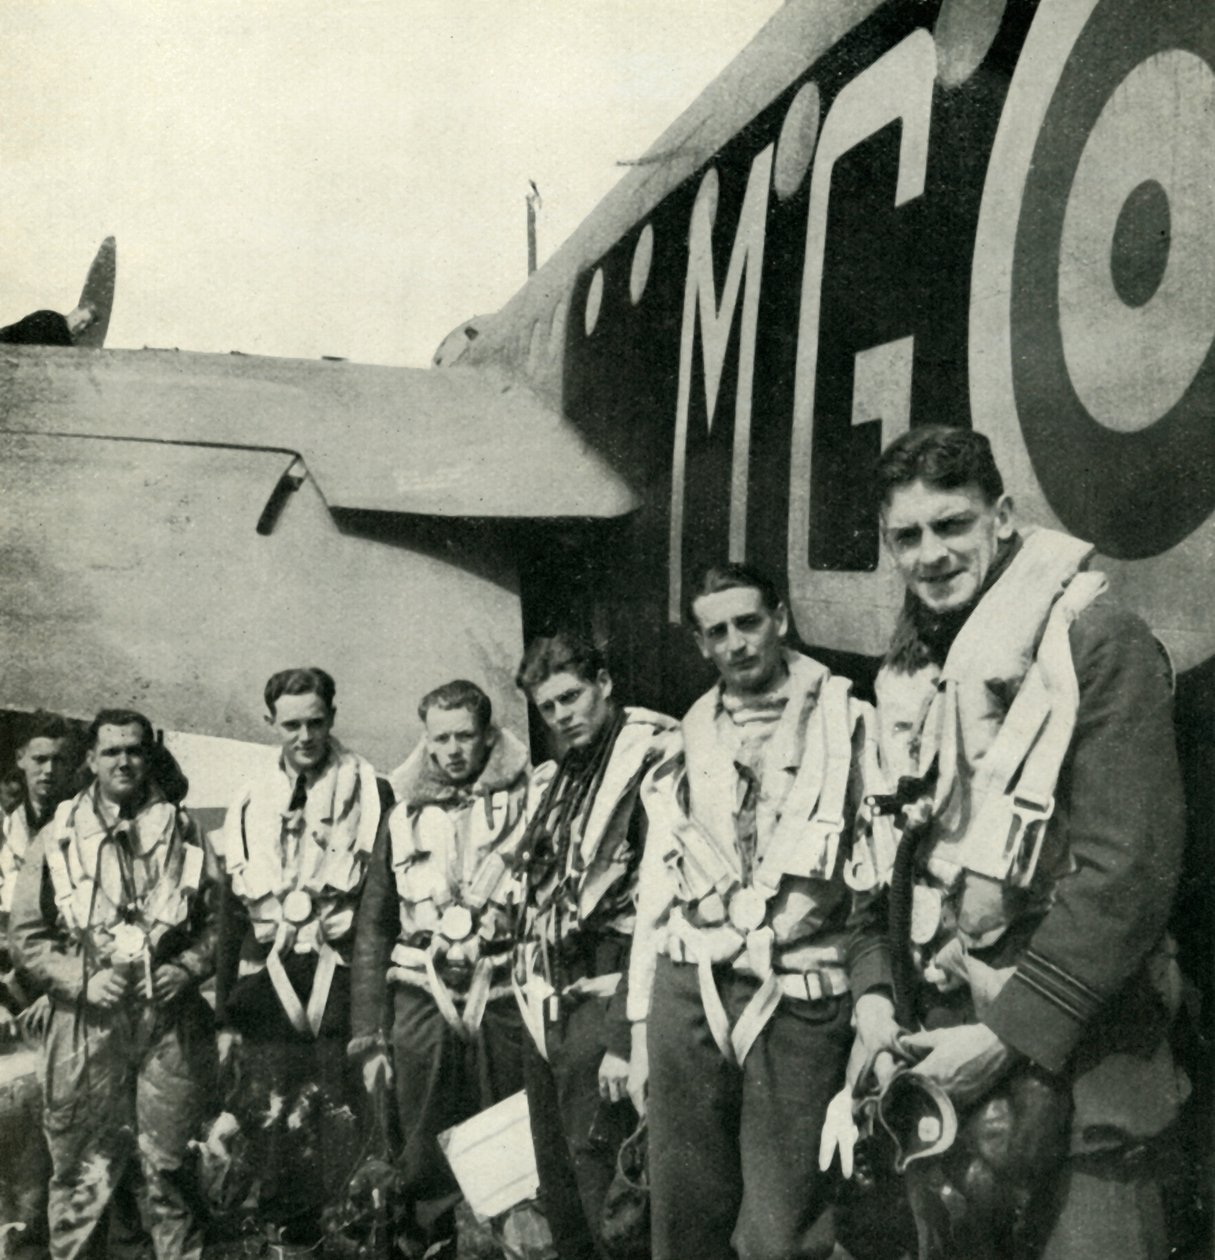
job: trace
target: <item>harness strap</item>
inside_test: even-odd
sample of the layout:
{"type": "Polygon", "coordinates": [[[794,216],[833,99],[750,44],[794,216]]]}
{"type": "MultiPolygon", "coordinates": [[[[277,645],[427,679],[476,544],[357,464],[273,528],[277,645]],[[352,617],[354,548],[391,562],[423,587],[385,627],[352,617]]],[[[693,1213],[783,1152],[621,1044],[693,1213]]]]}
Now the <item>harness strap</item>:
{"type": "Polygon", "coordinates": [[[755,885],[766,901],[774,895],[782,874],[790,869],[793,855],[807,848],[807,825],[810,832],[809,850],[816,857],[812,868],[797,870],[802,875],[828,879],[835,868],[841,834],[845,827],[844,813],[852,759],[852,724],[849,701],[851,681],[834,675],[823,684],[807,736],[806,754],[782,808],[782,816],[771,843],[761,859],[756,874],[755,885]]]}
{"type": "Polygon", "coordinates": [[[317,965],[306,1009],[302,1004],[283,967],[282,957],[294,944],[297,933],[295,926],[284,921],[279,925],[273,946],[266,960],[266,971],[284,1012],[295,1030],[303,1035],[318,1036],[340,956],[326,940],[317,939],[317,965]]]}
{"type": "Polygon", "coordinates": [[[826,965],[814,971],[783,973],[775,971],[771,966],[772,933],[769,927],[750,933],[745,942],[735,934],[739,944],[732,957],[737,957],[745,950],[749,961],[760,982],[732,1027],[713,974],[713,965],[732,960],[730,956],[716,957],[725,938],[718,934],[710,935],[693,926],[676,911],[670,921],[671,956],[673,960],[695,964],[701,1000],[710,1032],[723,1057],[730,1064],[741,1067],[754,1044],[775,1013],[783,997],[814,1001],[848,992],[849,982],[843,966],[826,965]]]}

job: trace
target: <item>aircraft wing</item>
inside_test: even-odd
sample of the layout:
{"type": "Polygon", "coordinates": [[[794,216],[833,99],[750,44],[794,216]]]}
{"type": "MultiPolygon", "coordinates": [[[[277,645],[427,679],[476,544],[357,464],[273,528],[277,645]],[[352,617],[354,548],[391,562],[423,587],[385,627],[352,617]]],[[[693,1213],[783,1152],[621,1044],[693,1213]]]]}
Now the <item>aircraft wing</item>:
{"type": "Polygon", "coordinates": [[[22,348],[0,354],[0,431],[280,450],[299,453],[330,507],[439,516],[510,518],[613,518],[632,511],[639,501],[629,485],[558,410],[527,385],[492,368],[400,369],[342,363],[147,351],[81,356],[63,350],[22,348]]]}

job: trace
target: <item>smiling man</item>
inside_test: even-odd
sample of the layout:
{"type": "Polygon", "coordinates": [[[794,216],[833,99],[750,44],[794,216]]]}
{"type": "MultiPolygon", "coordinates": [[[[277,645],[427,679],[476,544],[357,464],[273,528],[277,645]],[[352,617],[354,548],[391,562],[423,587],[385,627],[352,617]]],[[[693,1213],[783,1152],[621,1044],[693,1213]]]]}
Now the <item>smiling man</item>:
{"type": "Polygon", "coordinates": [[[1165,929],[1180,867],[1184,825],[1167,658],[1143,622],[1113,605],[1103,576],[1086,568],[1094,548],[1050,529],[1019,529],[986,437],[967,430],[920,426],[890,445],[878,464],[882,533],[907,590],[906,604],[877,685],[883,768],[891,785],[900,779],[901,858],[894,872],[886,1008],[860,1024],[863,1058],[894,1053],[947,1092],[963,1118],[956,1153],[909,1169],[951,1196],[945,1254],[1144,1260],[1166,1253],[1157,1173],[1164,1141],[1186,1089],[1169,1056],[1168,1028],[1179,985],[1165,929]],[[990,1143],[993,1123],[1012,1138],[990,1143]]]}
{"type": "Polygon", "coordinates": [[[349,968],[357,903],[388,795],[367,760],[344,748],[334,736],[336,685],[322,668],[295,668],[275,673],[264,686],[265,720],[279,747],[228,811],[217,849],[226,878],[217,980],[217,1013],[225,1053],[237,1054],[241,1089],[234,1106],[252,1152],[246,1174],[260,1179],[259,1215],[280,1228],[286,1241],[311,1245],[319,1242],[322,1212],[344,1194],[355,1137],[353,1108],[359,1098],[357,1073],[347,1059],[350,1007],[349,968]]]}
{"type": "MultiPolygon", "coordinates": [[[[478,685],[458,678],[426,694],[418,706],[424,737],[391,779],[397,802],[376,844],[358,915],[352,971],[353,1008],[350,1053],[362,1060],[365,1085],[370,1092],[394,1076],[402,1146],[403,1190],[414,1208],[409,1237],[397,1240],[410,1255],[455,1256],[457,1242],[454,1206],[460,1193],[438,1143],[438,1133],[522,1089],[523,1023],[510,986],[513,912],[519,889],[508,867],[522,836],[530,759],[521,741],[494,723],[491,701],[478,685]]],[[[553,1255],[547,1227],[530,1201],[493,1220],[494,1233],[510,1260],[536,1260],[553,1255]]]]}
{"type": "Polygon", "coordinates": [[[517,965],[522,1009],[531,1037],[524,1064],[542,1200],[561,1260],[588,1260],[602,1253],[602,1209],[621,1143],[636,1124],[642,1096],[628,1086],[639,1065],[626,1014],[622,978],[627,974],[645,826],[638,795],[645,775],[661,758],[674,721],[647,709],[619,706],[603,652],[582,634],[564,631],[536,638],[528,646],[516,678],[556,739],[558,758],[535,770],[529,794],[529,822],[514,865],[522,885],[524,932],[517,965]]]}
{"type": "Polygon", "coordinates": [[[692,598],[688,614],[697,646],[719,675],[716,685],[692,706],[681,725],[682,747],[654,773],[643,798],[650,820],[629,986],[628,1013],[648,1053],[653,1249],[654,1259],[829,1256],[835,1243],[828,1205],[829,1180],[818,1169],[817,1154],[825,1111],[843,1079],[851,1035],[848,869],[865,888],[876,879],[875,861],[853,842],[852,821],[864,793],[860,776],[869,709],[850,697],[851,683],[787,646],[788,612],[771,580],[750,565],[731,563],[708,569],[692,598]]]}
{"type": "Polygon", "coordinates": [[[114,1190],[136,1158],[142,1173],[142,1211],[159,1259],[201,1257],[203,1235],[175,1176],[213,1088],[214,1048],[211,1013],[198,988],[214,969],[215,926],[205,889],[204,852],[195,825],[183,808],[168,801],[148,771],[153,751],[153,729],[144,715],[126,710],[102,710],[89,728],[88,763],[94,782],[60,806],[36,839],[18,879],[12,910],[11,941],[18,968],[51,997],[51,1015],[42,1045],[46,1093],[44,1123],[53,1163],[50,1192],[51,1255],[57,1260],[101,1252],[106,1243],[101,1230],[114,1190]]]}

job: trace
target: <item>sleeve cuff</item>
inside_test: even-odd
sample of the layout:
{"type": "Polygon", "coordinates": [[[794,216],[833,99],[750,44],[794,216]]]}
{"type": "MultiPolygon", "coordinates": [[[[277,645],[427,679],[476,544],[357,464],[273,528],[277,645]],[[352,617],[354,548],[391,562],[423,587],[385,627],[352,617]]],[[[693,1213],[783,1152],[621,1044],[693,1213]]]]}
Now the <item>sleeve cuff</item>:
{"type": "Polygon", "coordinates": [[[1030,949],[1026,954],[987,1013],[984,1022],[1006,1043],[1053,1074],[1062,1072],[1091,1020],[1103,1004],[1100,995],[1055,964],[1030,949]]]}
{"type": "Polygon", "coordinates": [[[893,989],[893,977],[888,949],[883,941],[874,940],[849,950],[848,967],[851,989],[854,1000],[869,991],[879,988],[893,989]]]}
{"type": "Polygon", "coordinates": [[[632,1045],[631,1023],[626,1016],[624,999],[626,995],[618,992],[609,1001],[604,1015],[603,1034],[605,1049],[625,1059],[630,1057],[632,1045]]]}

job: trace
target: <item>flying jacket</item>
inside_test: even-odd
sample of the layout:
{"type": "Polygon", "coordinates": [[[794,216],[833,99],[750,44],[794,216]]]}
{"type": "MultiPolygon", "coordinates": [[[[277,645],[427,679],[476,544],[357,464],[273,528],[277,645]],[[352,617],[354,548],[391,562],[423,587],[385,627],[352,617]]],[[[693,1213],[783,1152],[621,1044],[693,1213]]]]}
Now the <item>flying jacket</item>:
{"type": "Polygon", "coordinates": [[[877,686],[887,768],[894,776],[934,755],[940,769],[928,842],[917,851],[917,896],[912,929],[922,974],[939,988],[949,989],[948,961],[972,955],[995,967],[1004,984],[979,1003],[981,1019],[1007,1043],[1052,1073],[1070,1074],[1076,1111],[1072,1145],[1081,1150],[1107,1145],[1120,1136],[1150,1137],[1171,1123],[1185,1088],[1174,1073],[1165,1035],[1177,984],[1165,930],[1180,867],[1184,830],[1182,795],[1172,724],[1171,677],[1166,658],[1144,622],[1108,603],[1102,582],[1083,570],[1090,547],[1041,529],[1016,540],[1011,559],[950,643],[931,645],[932,659],[920,678],[883,671],[877,686]],[[1034,751],[1049,743],[1057,712],[1067,717],[1061,760],[1047,800],[1029,799],[1034,826],[988,831],[973,826],[984,810],[981,788],[993,761],[1011,764],[995,750],[1015,705],[1049,655],[1050,715],[1009,787],[994,790],[1021,811],[1018,793],[1034,751]],[[998,634],[967,634],[1002,606],[998,634]],[[952,687],[953,701],[938,700],[952,687]]]}
{"type": "Polygon", "coordinates": [[[529,760],[526,748],[510,733],[499,729],[485,765],[473,783],[456,787],[436,773],[424,739],[391,779],[398,800],[374,849],[358,913],[352,967],[352,1054],[385,1042],[386,987],[389,982],[410,984],[429,990],[448,1022],[465,1031],[476,1027],[487,1001],[511,993],[505,979],[513,936],[509,907],[518,900],[518,886],[509,871],[509,861],[520,838],[527,794],[529,760]]]}

